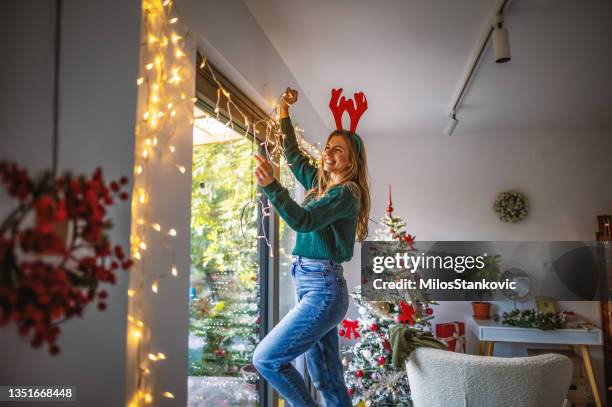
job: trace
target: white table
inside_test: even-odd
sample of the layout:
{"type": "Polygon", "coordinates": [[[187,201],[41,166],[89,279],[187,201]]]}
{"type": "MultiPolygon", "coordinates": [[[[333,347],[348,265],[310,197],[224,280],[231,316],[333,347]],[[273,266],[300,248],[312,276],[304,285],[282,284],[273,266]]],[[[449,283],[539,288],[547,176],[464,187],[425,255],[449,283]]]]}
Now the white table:
{"type": "Polygon", "coordinates": [[[588,330],[582,329],[562,329],[546,331],[535,328],[525,328],[509,326],[493,320],[479,320],[472,318],[468,323],[472,331],[480,342],[480,355],[492,356],[495,342],[529,343],[567,345],[571,347],[578,346],[580,350],[580,354],[584,362],[586,371],[591,389],[594,397],[596,406],[601,407],[602,405],[593,370],[591,360],[589,353],[588,346],[599,345],[603,345],[603,338],[601,329],[597,328],[593,328],[588,330]]]}

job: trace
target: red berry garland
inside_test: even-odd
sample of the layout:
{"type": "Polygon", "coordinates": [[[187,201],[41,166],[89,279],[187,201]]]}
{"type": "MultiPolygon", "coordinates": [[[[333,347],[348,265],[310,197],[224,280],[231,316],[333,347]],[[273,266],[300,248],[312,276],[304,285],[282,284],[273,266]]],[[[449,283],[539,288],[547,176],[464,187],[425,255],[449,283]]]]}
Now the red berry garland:
{"type": "Polygon", "coordinates": [[[68,173],[55,179],[48,171],[36,180],[32,180],[27,171],[13,163],[2,161],[0,165],[0,181],[10,195],[18,200],[18,206],[0,225],[0,326],[15,321],[20,336],[32,335],[30,343],[35,349],[47,341],[49,354],[56,355],[61,351],[56,343],[60,330],[59,324],[75,316],[81,316],[85,306],[97,298],[100,311],[106,309],[107,292],[103,290],[95,294],[100,282],[116,283],[114,271],[120,266],[127,271],[133,263],[125,254],[121,246],[112,246],[106,233],[112,226],[107,214],[106,206],[112,205],[116,199],[127,200],[130,195],[120,189],[129,182],[126,176],[106,187],[101,169],[97,168],[90,178],[83,176],[75,177],[68,173]],[[27,220],[32,212],[36,217],[33,225],[27,220]]]}

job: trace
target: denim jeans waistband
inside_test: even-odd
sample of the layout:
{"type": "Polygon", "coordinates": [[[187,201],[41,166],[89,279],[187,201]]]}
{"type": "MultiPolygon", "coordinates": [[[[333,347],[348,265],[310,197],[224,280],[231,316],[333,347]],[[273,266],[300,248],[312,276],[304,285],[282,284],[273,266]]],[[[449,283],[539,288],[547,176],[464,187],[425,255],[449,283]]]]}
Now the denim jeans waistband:
{"type": "Polygon", "coordinates": [[[298,255],[293,255],[293,262],[301,265],[303,263],[318,263],[327,264],[333,267],[334,266],[339,266],[342,264],[340,263],[332,260],[326,259],[317,259],[309,258],[298,255]]]}

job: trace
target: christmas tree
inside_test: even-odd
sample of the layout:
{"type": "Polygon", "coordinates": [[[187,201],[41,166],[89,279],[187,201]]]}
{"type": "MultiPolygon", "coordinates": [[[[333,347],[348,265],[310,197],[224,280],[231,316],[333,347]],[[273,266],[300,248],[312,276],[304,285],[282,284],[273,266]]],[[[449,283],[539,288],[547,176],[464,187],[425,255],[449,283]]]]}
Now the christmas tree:
{"type": "MultiPolygon", "coordinates": [[[[431,334],[431,326],[430,321],[433,317],[433,310],[425,292],[418,289],[398,292],[390,296],[394,302],[364,301],[361,296],[361,289],[358,285],[352,292],[351,296],[358,307],[360,316],[358,320],[343,320],[339,334],[348,339],[356,339],[357,343],[343,347],[343,361],[346,383],[355,406],[411,406],[409,387],[405,370],[393,367],[391,362],[393,354],[389,334],[390,327],[394,324],[402,324],[410,327],[413,346],[429,346],[440,347],[431,334]]],[[[384,228],[376,231],[375,240],[399,242],[393,249],[415,250],[415,237],[405,231],[406,223],[398,216],[393,215],[391,188],[389,186],[389,201],[386,214],[381,220],[384,228]]],[[[404,278],[418,278],[418,274],[407,274],[404,278]]]]}

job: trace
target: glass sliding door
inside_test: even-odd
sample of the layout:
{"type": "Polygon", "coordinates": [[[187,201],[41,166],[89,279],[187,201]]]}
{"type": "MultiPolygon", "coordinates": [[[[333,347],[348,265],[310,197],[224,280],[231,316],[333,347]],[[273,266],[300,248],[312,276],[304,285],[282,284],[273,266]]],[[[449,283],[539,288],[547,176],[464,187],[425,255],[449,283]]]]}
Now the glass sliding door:
{"type": "Polygon", "coordinates": [[[191,235],[190,308],[188,406],[259,406],[258,378],[251,364],[252,354],[259,339],[261,316],[261,293],[259,280],[258,224],[261,216],[257,207],[256,185],[252,177],[252,151],[256,146],[249,140],[209,115],[203,109],[195,108],[194,132],[191,235]]]}

